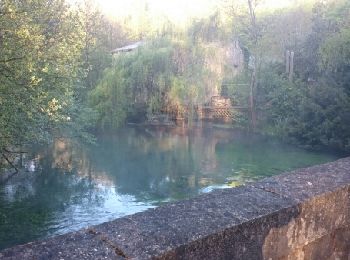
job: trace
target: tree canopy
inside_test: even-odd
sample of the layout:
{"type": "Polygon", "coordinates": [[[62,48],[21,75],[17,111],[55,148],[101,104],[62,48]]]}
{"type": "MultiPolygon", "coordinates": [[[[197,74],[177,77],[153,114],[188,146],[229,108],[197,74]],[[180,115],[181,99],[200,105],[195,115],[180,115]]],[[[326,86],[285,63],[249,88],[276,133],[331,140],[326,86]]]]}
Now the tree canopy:
{"type": "Polygon", "coordinates": [[[78,6],[64,0],[2,0],[0,6],[0,151],[4,155],[25,144],[51,141],[52,137],[66,135],[87,137],[92,130],[115,129],[128,121],[143,120],[154,114],[181,113],[193,120],[195,107],[207,104],[212,96],[225,95],[231,98],[233,104],[249,107],[250,113],[238,113],[233,124],[238,127],[248,127],[256,131],[279,136],[303,145],[332,147],[344,150],[350,149],[350,5],[348,1],[318,1],[298,2],[294,5],[276,10],[266,9],[261,1],[249,0],[218,1],[216,7],[209,16],[195,18],[185,26],[178,26],[169,19],[153,15],[147,5],[138,8],[135,16],[111,20],[98,10],[95,0],[82,0],[78,6]],[[138,41],[144,42],[141,46],[132,52],[112,55],[110,50],[138,41]]]}

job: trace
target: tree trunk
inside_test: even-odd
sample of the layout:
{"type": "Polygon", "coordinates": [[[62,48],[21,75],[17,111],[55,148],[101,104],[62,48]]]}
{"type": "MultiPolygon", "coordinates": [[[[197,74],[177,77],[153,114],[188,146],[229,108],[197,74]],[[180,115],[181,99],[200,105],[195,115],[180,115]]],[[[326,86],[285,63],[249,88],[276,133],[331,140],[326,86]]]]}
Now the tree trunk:
{"type": "Polygon", "coordinates": [[[256,127],[256,117],[254,99],[254,91],[256,83],[256,68],[254,63],[254,66],[251,77],[250,88],[249,103],[251,119],[251,126],[254,131],[256,127]]]}
{"type": "Polygon", "coordinates": [[[290,52],[288,49],[286,52],[286,75],[289,75],[290,69],[290,52]]]}
{"type": "Polygon", "coordinates": [[[291,82],[293,80],[294,66],[294,53],[292,50],[290,53],[290,58],[289,73],[289,81],[291,82]]]}
{"type": "MultiPolygon", "coordinates": [[[[254,131],[256,127],[256,117],[254,99],[254,91],[256,87],[257,77],[257,57],[255,56],[252,63],[252,70],[250,86],[250,91],[249,102],[251,118],[251,126],[254,131]]],[[[248,1],[249,11],[251,23],[251,30],[252,44],[255,51],[256,53],[256,50],[258,42],[258,35],[256,21],[256,17],[253,5],[253,0],[246,0],[248,1]]]]}

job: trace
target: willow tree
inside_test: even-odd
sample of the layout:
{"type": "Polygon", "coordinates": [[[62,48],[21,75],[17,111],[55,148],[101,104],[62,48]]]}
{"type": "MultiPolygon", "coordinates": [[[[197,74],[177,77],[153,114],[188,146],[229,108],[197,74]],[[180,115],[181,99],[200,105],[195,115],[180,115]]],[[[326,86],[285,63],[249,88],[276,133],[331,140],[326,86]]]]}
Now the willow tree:
{"type": "Polygon", "coordinates": [[[102,128],[115,128],[121,125],[125,120],[127,115],[147,113],[149,115],[159,113],[163,106],[166,94],[170,84],[170,77],[174,72],[172,60],[172,49],[170,44],[165,40],[161,40],[152,42],[131,53],[123,53],[115,58],[111,67],[106,70],[97,87],[90,92],[89,97],[91,107],[96,111],[98,116],[97,123],[97,127],[102,128]]]}
{"type": "Polygon", "coordinates": [[[113,66],[107,70],[96,88],[90,92],[91,107],[98,112],[98,127],[112,127],[120,125],[120,118],[126,119],[125,113],[129,116],[139,114],[139,119],[156,114],[165,113],[180,113],[191,121],[194,116],[194,109],[196,105],[201,105],[210,100],[214,88],[219,84],[221,69],[216,69],[222,66],[222,56],[218,55],[216,46],[207,45],[199,43],[195,44],[181,40],[170,39],[166,37],[151,41],[129,53],[122,53],[115,58],[113,66]],[[120,117],[112,112],[120,109],[120,117]],[[113,97],[113,88],[115,93],[119,97],[113,97]],[[118,99],[117,103],[113,103],[114,98],[118,99]],[[108,118],[108,114],[113,114],[112,118],[108,118]]]}

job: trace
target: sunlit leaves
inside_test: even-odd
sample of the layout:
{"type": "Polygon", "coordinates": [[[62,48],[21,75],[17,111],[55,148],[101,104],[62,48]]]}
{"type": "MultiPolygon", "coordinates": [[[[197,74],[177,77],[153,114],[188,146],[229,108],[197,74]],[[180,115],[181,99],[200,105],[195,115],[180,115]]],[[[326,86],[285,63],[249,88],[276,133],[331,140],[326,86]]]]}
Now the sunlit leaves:
{"type": "Polygon", "coordinates": [[[75,81],[79,74],[79,61],[82,45],[79,29],[75,14],[70,10],[63,0],[48,1],[42,0],[29,0],[21,1],[5,0],[1,2],[0,17],[0,95],[2,102],[0,109],[0,126],[2,135],[0,137],[0,149],[7,146],[17,145],[21,143],[47,141],[51,133],[58,130],[68,115],[68,106],[74,105],[72,98],[74,91],[75,81]]]}

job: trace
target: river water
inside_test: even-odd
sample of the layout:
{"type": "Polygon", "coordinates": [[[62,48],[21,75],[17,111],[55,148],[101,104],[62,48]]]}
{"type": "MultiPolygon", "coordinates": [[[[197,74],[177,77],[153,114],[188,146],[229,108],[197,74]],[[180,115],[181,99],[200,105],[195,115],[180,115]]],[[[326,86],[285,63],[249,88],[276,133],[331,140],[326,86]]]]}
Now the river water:
{"type": "Polygon", "coordinates": [[[99,136],[95,145],[85,145],[69,140],[56,140],[50,147],[34,147],[26,156],[26,170],[15,176],[6,183],[0,186],[0,249],[54,235],[61,234],[145,210],[167,202],[190,198],[214,189],[234,187],[286,171],[334,160],[339,157],[334,154],[308,151],[270,139],[230,129],[219,128],[212,125],[205,125],[191,129],[172,127],[129,127],[112,134],[99,136]]]}

